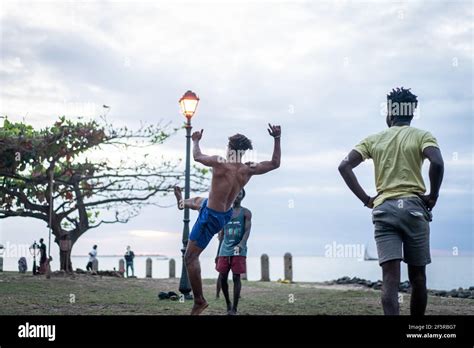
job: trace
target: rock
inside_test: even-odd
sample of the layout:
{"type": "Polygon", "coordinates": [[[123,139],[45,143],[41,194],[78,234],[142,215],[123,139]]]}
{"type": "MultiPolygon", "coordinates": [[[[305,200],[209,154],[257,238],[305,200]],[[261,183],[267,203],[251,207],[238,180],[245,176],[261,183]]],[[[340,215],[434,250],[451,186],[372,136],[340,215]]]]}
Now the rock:
{"type": "Polygon", "coordinates": [[[461,298],[467,298],[472,295],[471,294],[469,291],[461,291],[463,292],[458,292],[458,297],[461,298]]]}
{"type": "Polygon", "coordinates": [[[411,284],[407,281],[402,283],[401,283],[399,287],[399,291],[402,292],[407,293],[411,293],[411,284]]]}
{"type": "Polygon", "coordinates": [[[407,291],[409,290],[411,286],[409,281],[406,281],[399,284],[399,291],[405,292],[409,292],[407,291]]]}
{"type": "MultiPolygon", "coordinates": [[[[378,280],[374,282],[362,278],[345,276],[335,280],[327,281],[323,283],[328,285],[341,284],[356,284],[360,285],[377,290],[381,290],[383,284],[381,280],[378,280]]],[[[428,289],[428,294],[432,296],[447,297],[459,298],[463,298],[474,299],[474,286],[470,286],[468,290],[461,287],[457,289],[453,289],[449,291],[444,290],[428,289]]],[[[399,283],[399,292],[407,293],[411,293],[412,288],[409,280],[399,283]]]]}
{"type": "Polygon", "coordinates": [[[447,296],[452,297],[458,297],[458,293],[457,290],[454,289],[450,291],[447,294],[447,296]]]}
{"type": "Polygon", "coordinates": [[[350,284],[351,282],[351,278],[350,278],[346,276],[345,277],[339,278],[336,280],[337,285],[338,284],[350,284]]]}
{"type": "Polygon", "coordinates": [[[376,290],[380,290],[382,287],[382,281],[379,280],[375,283],[374,284],[372,288],[376,290]]]}

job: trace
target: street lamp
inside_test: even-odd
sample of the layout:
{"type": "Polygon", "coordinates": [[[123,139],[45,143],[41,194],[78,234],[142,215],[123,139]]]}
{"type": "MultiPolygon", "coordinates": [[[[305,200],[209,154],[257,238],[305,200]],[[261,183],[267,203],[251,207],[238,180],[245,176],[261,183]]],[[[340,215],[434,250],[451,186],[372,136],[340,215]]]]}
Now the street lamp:
{"type": "MultiPolygon", "coordinates": [[[[189,199],[190,195],[190,161],[191,139],[191,120],[197,108],[199,101],[199,97],[192,91],[188,90],[179,101],[181,112],[187,119],[185,126],[186,130],[186,153],[185,176],[185,190],[184,199],[189,199]]],[[[185,253],[187,246],[189,234],[189,208],[185,207],[184,210],[184,214],[183,223],[184,221],[182,240],[183,245],[182,252],[182,271],[180,280],[179,291],[183,294],[186,299],[192,299],[192,295],[190,295],[191,290],[187,271],[184,258],[185,253]]]]}
{"type": "Polygon", "coordinates": [[[29,248],[29,250],[31,254],[33,257],[33,275],[36,275],[37,271],[36,261],[36,257],[37,255],[39,256],[40,251],[39,246],[36,242],[35,240],[34,242],[29,248]]]}

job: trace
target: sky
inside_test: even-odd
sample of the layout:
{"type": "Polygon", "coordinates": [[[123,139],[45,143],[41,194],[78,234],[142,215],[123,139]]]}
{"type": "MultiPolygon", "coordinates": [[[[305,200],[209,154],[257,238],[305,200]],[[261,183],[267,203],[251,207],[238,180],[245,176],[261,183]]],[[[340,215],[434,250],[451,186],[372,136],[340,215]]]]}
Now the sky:
{"type": "MultiPolygon", "coordinates": [[[[445,177],[431,227],[431,249],[437,255],[473,255],[473,7],[471,1],[271,1],[256,2],[246,1],[158,1],[3,1],[0,5],[1,54],[0,71],[0,114],[41,127],[51,124],[60,116],[94,118],[104,113],[103,104],[111,106],[106,118],[115,124],[137,127],[141,121],[151,123],[163,121],[179,127],[184,120],[178,109],[178,100],[187,89],[195,91],[202,100],[192,121],[194,129],[205,129],[201,145],[203,152],[213,154],[224,150],[229,135],[239,132],[253,140],[256,160],[270,159],[273,143],[266,130],[267,122],[282,126],[282,161],[279,170],[252,179],[246,188],[247,195],[242,204],[254,213],[249,244],[249,256],[268,255],[323,255],[328,244],[374,244],[370,212],[349,191],[337,171],[338,164],[361,139],[386,128],[383,107],[388,92],[395,87],[409,87],[419,98],[419,113],[411,125],[431,131],[438,140],[445,159],[445,177]]],[[[87,232],[74,246],[73,255],[86,255],[93,244],[99,244],[99,254],[121,254],[129,244],[138,253],[180,254],[183,213],[174,208],[149,207],[127,225],[109,225],[87,232]]],[[[22,218],[0,219],[0,243],[18,245],[47,237],[48,231],[43,222],[22,218]]],[[[172,159],[184,158],[185,139],[183,130],[153,151],[172,159]]],[[[367,161],[355,170],[360,182],[371,195],[375,193],[372,162],[367,161]]],[[[218,243],[213,239],[203,256],[215,256],[218,243]]],[[[171,205],[174,201],[168,197],[162,199],[163,205],[171,205]]],[[[424,164],[424,176],[426,181],[428,165],[424,164]]],[[[191,212],[192,223],[198,214],[191,212]]]]}

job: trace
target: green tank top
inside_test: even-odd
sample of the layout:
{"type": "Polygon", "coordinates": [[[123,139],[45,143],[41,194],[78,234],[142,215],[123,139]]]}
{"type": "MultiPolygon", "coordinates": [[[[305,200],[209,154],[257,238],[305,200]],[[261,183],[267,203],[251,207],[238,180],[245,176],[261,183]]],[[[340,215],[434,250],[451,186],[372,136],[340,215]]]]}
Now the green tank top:
{"type": "Polygon", "coordinates": [[[240,208],[240,211],[238,216],[232,218],[223,228],[223,238],[219,252],[219,256],[247,256],[247,246],[241,249],[239,254],[235,254],[234,248],[240,243],[244,235],[245,231],[245,221],[244,208],[240,208]]]}

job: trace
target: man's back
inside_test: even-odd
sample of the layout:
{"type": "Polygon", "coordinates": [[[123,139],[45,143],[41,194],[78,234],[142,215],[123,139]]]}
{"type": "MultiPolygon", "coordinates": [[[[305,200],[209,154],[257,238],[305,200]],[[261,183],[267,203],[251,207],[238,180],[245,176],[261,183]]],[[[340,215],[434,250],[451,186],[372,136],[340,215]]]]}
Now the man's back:
{"type": "Polygon", "coordinates": [[[46,246],[44,243],[41,243],[40,246],[41,262],[44,262],[45,261],[47,257],[46,256],[47,253],[46,246]]]}
{"type": "Polygon", "coordinates": [[[125,256],[125,260],[128,262],[133,262],[133,260],[135,256],[133,251],[126,251],[125,256]]]}
{"type": "Polygon", "coordinates": [[[387,115],[385,121],[389,129],[366,138],[355,147],[339,165],[338,170],[351,191],[366,207],[372,210],[372,220],[374,227],[374,237],[377,245],[378,261],[382,269],[383,289],[381,301],[385,315],[400,315],[399,293],[400,275],[400,263],[402,259],[408,266],[408,276],[412,290],[410,305],[410,313],[417,317],[424,315],[427,303],[426,266],[431,262],[430,249],[430,222],[432,218],[432,210],[438,199],[444,171],[444,162],[437,141],[429,132],[410,127],[418,102],[417,96],[404,87],[393,89],[387,96],[387,115]],[[359,182],[353,170],[368,157],[374,161],[377,196],[369,196],[359,182]],[[424,158],[430,161],[429,171],[430,193],[424,194],[426,190],[421,171],[424,158]]]}
{"type": "Polygon", "coordinates": [[[207,208],[220,212],[227,212],[231,207],[235,199],[240,191],[249,180],[251,176],[264,174],[279,167],[281,154],[280,145],[281,130],[280,126],[273,126],[269,124],[268,132],[274,139],[274,149],[271,161],[263,161],[258,163],[248,164],[244,164],[240,162],[245,151],[252,148],[251,141],[241,134],[237,134],[229,138],[227,159],[217,156],[209,156],[202,153],[199,146],[199,142],[202,137],[203,129],[199,132],[194,132],[192,136],[193,144],[193,154],[194,160],[213,169],[213,175],[207,208]]]}
{"type": "Polygon", "coordinates": [[[429,132],[408,126],[393,126],[384,131],[368,137],[356,146],[355,150],[361,154],[364,159],[372,158],[374,162],[376,188],[379,195],[374,202],[374,206],[381,204],[385,199],[412,196],[418,194],[423,194],[426,190],[421,171],[423,160],[423,150],[428,146],[438,147],[437,141],[429,132]]]}
{"type": "Polygon", "coordinates": [[[246,185],[250,178],[249,166],[242,163],[222,163],[213,168],[213,173],[208,206],[212,209],[219,211],[225,211],[229,210],[240,191],[246,185]]]}

